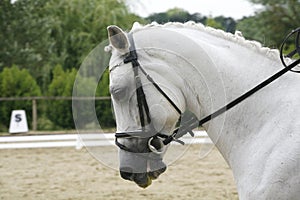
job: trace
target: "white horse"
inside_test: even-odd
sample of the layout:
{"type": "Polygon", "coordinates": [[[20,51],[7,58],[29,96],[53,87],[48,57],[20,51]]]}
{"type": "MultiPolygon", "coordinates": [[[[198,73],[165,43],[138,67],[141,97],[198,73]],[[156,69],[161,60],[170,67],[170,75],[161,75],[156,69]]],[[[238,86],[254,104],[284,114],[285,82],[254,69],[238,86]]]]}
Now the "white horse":
{"type": "MultiPolygon", "coordinates": [[[[235,35],[194,23],[190,22],[184,24],[170,23],[163,25],[153,24],[142,26],[136,23],[130,32],[134,41],[129,40],[128,34],[116,26],[108,27],[110,45],[105,49],[112,52],[110,63],[110,87],[116,120],[118,133],[127,133],[124,138],[117,138],[117,144],[121,148],[119,153],[121,177],[133,181],[143,188],[151,184],[151,180],[157,178],[166,168],[162,161],[165,149],[150,154],[148,144],[153,135],[146,136],[147,128],[152,127],[160,133],[170,136],[180,116],[174,107],[150,82],[145,75],[150,75],[163,91],[178,108],[181,112],[190,111],[194,113],[198,119],[208,115],[269,77],[282,68],[278,51],[262,47],[259,43],[245,40],[239,32],[235,35]],[[147,74],[140,71],[139,75],[151,117],[151,121],[141,128],[141,117],[139,111],[136,92],[137,88],[134,72],[131,61],[123,62],[132,49],[135,44],[138,63],[147,74]]],[[[300,188],[300,78],[298,74],[289,72],[230,110],[203,125],[209,136],[232,169],[240,199],[299,199],[300,188]]],[[[161,143],[149,145],[159,150],[161,143]]],[[[146,118],[146,110],[142,107],[143,120],[146,118]]]]}

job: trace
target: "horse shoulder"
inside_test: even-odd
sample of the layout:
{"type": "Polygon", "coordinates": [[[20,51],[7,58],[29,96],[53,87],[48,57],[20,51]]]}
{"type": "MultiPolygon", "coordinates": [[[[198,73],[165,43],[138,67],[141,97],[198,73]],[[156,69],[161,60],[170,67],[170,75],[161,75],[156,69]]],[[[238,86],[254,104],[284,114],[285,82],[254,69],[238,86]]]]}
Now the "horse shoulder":
{"type": "Polygon", "coordinates": [[[261,165],[263,170],[260,173],[260,177],[258,181],[252,191],[248,191],[248,199],[298,199],[298,195],[300,192],[300,142],[299,137],[294,138],[288,136],[280,142],[271,149],[267,156],[264,157],[265,162],[256,164],[261,165]]]}

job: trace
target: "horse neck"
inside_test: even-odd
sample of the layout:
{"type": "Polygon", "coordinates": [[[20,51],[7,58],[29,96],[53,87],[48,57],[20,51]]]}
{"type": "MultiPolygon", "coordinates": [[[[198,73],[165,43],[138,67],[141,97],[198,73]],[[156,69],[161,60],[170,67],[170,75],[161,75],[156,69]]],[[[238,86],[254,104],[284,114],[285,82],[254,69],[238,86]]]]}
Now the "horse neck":
{"type": "MultiPolygon", "coordinates": [[[[152,55],[167,62],[169,66],[172,66],[173,73],[177,73],[181,78],[181,90],[185,97],[185,101],[186,109],[192,111],[199,119],[210,114],[220,108],[258,84],[276,72],[280,69],[279,59],[271,59],[271,56],[276,54],[268,49],[262,49],[255,43],[240,44],[241,41],[237,42],[229,41],[224,37],[220,37],[203,31],[180,28],[171,28],[167,29],[154,29],[150,30],[140,37],[138,44],[144,47],[155,46],[160,49],[175,52],[178,59],[174,60],[174,56],[162,55],[160,51],[157,55],[153,49],[152,55]]],[[[233,112],[229,112],[220,116],[206,124],[204,126],[210,137],[217,146],[225,158],[228,159],[226,153],[235,141],[240,142],[236,139],[239,130],[235,127],[230,127],[233,131],[229,131],[225,122],[231,121],[237,121],[244,109],[248,106],[249,102],[245,102],[242,106],[237,106],[233,112]]],[[[235,126],[246,127],[239,122],[235,126]]],[[[259,108],[251,106],[252,112],[259,108]]]]}
{"type": "MultiPolygon", "coordinates": [[[[259,44],[252,42],[241,41],[237,42],[230,41],[225,37],[234,37],[225,35],[224,38],[210,34],[205,32],[193,31],[183,29],[182,33],[194,42],[198,48],[195,47],[193,51],[186,55],[194,65],[181,74],[187,73],[187,77],[192,77],[187,79],[189,87],[186,91],[187,103],[187,109],[194,111],[200,119],[210,114],[240,96],[272,75],[281,69],[281,66],[278,53],[267,48],[261,48],[259,44]]],[[[235,108],[231,112],[223,114],[205,125],[204,126],[210,137],[221,151],[225,152],[233,145],[233,141],[241,142],[236,139],[240,131],[239,127],[244,127],[249,126],[247,121],[239,120],[242,114],[251,107],[251,113],[259,113],[261,109],[259,106],[253,106],[253,101],[249,100],[244,102],[235,108]],[[230,123],[231,127],[226,126],[230,121],[237,122],[236,124],[230,123]],[[224,141],[228,141],[227,145],[224,141]]],[[[249,135],[243,135],[242,141],[252,136],[249,132],[249,135]]],[[[271,98],[276,105],[276,99],[282,98],[280,96],[271,98]]],[[[261,99],[256,99],[258,105],[261,99]]],[[[265,97],[268,98],[269,92],[265,97]]],[[[251,115],[249,119],[251,122],[251,115]]]]}

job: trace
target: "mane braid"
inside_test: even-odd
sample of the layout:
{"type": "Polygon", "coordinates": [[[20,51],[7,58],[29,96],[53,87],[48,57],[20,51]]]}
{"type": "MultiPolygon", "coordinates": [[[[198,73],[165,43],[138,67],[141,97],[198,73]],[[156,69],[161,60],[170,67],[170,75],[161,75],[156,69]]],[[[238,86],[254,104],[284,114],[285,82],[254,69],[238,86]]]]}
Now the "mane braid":
{"type": "Polygon", "coordinates": [[[277,49],[272,49],[267,47],[263,47],[261,43],[256,41],[246,40],[242,35],[240,31],[236,31],[236,33],[234,34],[227,32],[224,31],[220,29],[216,29],[208,26],[204,26],[204,25],[200,23],[196,23],[192,21],[190,21],[185,23],[173,22],[169,22],[165,24],[159,24],[155,22],[146,25],[142,25],[137,22],[135,22],[132,28],[131,32],[133,33],[152,28],[184,28],[196,30],[201,31],[220,38],[233,42],[250,49],[267,57],[271,59],[278,59],[280,55],[279,50],[277,49]]]}

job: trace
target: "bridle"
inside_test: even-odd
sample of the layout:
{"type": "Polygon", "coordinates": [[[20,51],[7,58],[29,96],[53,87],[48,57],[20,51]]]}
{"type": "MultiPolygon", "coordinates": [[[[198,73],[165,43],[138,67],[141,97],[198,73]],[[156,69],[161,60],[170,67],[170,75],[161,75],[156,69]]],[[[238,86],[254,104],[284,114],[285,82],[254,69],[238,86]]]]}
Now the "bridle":
{"type": "Polygon", "coordinates": [[[153,152],[158,154],[163,153],[164,147],[173,141],[179,142],[181,144],[185,144],[179,138],[188,133],[192,136],[194,135],[192,130],[200,126],[222,114],[235,106],[272,82],[280,77],[284,74],[289,71],[300,73],[300,71],[294,70],[292,69],[300,63],[300,58],[289,65],[286,64],[284,58],[287,57],[291,58],[296,54],[300,55],[300,27],[288,34],[283,43],[280,50],[280,59],[285,67],[281,70],[242,95],[211,114],[199,120],[195,116],[191,116],[188,120],[184,121],[180,126],[175,129],[171,135],[167,135],[157,132],[151,122],[151,117],[145,93],[141,82],[140,71],[147,79],[170,104],[176,111],[179,115],[179,122],[183,115],[183,113],[178,107],[143,68],[138,61],[138,57],[135,46],[134,40],[132,34],[128,34],[130,45],[129,54],[122,62],[112,67],[110,71],[114,70],[115,68],[127,63],[131,63],[134,74],[139,117],[140,119],[141,130],[129,132],[117,132],[115,135],[115,143],[119,148],[128,152],[139,153],[146,153],[144,152],[138,152],[127,147],[118,141],[119,138],[142,138],[148,140],[148,152],[153,152]],[[285,56],[283,54],[284,45],[291,36],[296,35],[296,49],[285,56]],[[148,131],[146,127],[148,124],[148,131]]]}
{"type": "Polygon", "coordinates": [[[133,150],[118,142],[118,138],[144,138],[148,140],[148,145],[150,152],[161,153],[163,152],[163,147],[168,144],[172,141],[176,141],[182,144],[184,143],[176,138],[176,134],[170,136],[157,132],[151,122],[151,116],[145,93],[142,84],[140,76],[140,71],[147,79],[165,99],[169,102],[171,106],[175,109],[179,116],[179,120],[181,119],[182,113],[180,109],[152,78],[143,68],[138,61],[138,56],[135,47],[135,45],[132,34],[128,34],[128,38],[130,42],[130,51],[127,57],[123,61],[123,62],[111,68],[110,72],[122,64],[131,63],[134,74],[138,110],[141,128],[142,129],[138,131],[128,132],[117,132],[115,135],[116,139],[115,142],[118,147],[123,150],[136,153],[140,153],[133,150]]]}

